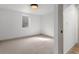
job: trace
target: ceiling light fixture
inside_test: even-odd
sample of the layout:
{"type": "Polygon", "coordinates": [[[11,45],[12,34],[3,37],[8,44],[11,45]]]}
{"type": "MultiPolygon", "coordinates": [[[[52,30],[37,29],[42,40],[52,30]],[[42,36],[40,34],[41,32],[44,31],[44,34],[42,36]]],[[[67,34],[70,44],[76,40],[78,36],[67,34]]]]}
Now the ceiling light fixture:
{"type": "Polygon", "coordinates": [[[31,5],[32,9],[37,9],[38,8],[38,4],[31,4],[30,7],[31,5]]]}

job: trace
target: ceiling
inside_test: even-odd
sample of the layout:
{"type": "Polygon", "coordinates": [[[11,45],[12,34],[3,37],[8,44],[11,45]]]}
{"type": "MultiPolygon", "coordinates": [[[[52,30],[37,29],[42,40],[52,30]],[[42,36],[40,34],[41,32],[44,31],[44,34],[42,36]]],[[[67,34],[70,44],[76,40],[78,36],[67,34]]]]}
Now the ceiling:
{"type": "Polygon", "coordinates": [[[2,8],[12,10],[19,11],[20,12],[29,13],[41,15],[51,12],[52,12],[55,7],[55,5],[51,4],[38,4],[39,6],[37,10],[35,11],[32,10],[30,5],[28,4],[0,4],[0,8],[2,8]]]}

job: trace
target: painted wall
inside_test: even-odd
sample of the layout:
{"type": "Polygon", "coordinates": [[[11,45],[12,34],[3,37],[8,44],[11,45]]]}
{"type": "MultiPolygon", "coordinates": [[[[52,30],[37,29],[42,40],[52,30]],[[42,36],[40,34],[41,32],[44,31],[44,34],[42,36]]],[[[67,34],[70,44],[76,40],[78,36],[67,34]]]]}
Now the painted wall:
{"type": "Polygon", "coordinates": [[[54,50],[53,50],[55,54],[58,54],[58,5],[56,5],[55,10],[55,14],[54,12],[55,17],[54,24],[54,50]]]}
{"type": "Polygon", "coordinates": [[[24,36],[32,35],[37,34],[41,33],[40,32],[47,35],[54,37],[54,21],[56,18],[56,14],[55,16],[56,10],[56,5],[54,5],[53,8],[53,12],[51,12],[47,14],[42,15],[40,16],[41,15],[27,14],[23,13],[10,10],[2,9],[0,9],[0,25],[1,23],[0,28],[0,40],[10,38],[24,36]],[[23,28],[22,27],[22,15],[26,15],[26,16],[30,17],[30,22],[29,27],[23,28]]]}
{"type": "Polygon", "coordinates": [[[41,26],[41,31],[40,32],[44,34],[48,35],[55,38],[53,38],[54,40],[54,49],[52,50],[54,53],[58,53],[58,5],[55,5],[51,13],[46,14],[41,16],[41,18],[40,25],[41,23],[40,28],[41,26]]]}
{"type": "Polygon", "coordinates": [[[2,9],[0,9],[0,40],[11,38],[24,36],[33,35],[41,33],[40,32],[40,16],[36,15],[27,14],[14,11],[2,9]],[[29,17],[30,18],[29,22],[30,20],[29,24],[29,27],[23,28],[22,27],[22,16],[25,15],[29,17]]]}
{"type": "Polygon", "coordinates": [[[78,23],[77,24],[78,20],[78,14],[76,13],[78,13],[77,9],[75,5],[64,5],[63,12],[63,16],[64,14],[63,18],[64,16],[63,21],[64,19],[63,23],[64,35],[63,33],[64,37],[63,35],[64,39],[64,47],[63,45],[64,49],[64,53],[65,53],[75,45],[78,41],[78,35],[77,37],[78,33],[78,25],[77,27],[78,23]]]}
{"type": "Polygon", "coordinates": [[[46,34],[46,35],[54,37],[54,22],[56,14],[55,16],[55,10],[53,10],[53,12],[46,14],[41,16],[41,33],[46,34]]]}

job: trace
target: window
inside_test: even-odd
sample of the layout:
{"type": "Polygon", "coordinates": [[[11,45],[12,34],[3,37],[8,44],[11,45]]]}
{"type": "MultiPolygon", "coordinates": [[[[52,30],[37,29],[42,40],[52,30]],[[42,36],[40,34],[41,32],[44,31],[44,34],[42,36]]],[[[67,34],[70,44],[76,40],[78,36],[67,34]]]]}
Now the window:
{"type": "Polygon", "coordinates": [[[22,16],[22,27],[24,28],[29,26],[29,20],[28,16],[22,16]]]}

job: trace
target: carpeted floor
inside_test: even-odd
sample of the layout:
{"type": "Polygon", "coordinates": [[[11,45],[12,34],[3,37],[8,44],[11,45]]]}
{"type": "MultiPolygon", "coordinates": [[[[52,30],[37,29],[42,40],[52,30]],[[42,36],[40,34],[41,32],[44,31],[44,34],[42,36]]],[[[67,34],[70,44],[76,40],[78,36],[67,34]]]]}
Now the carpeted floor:
{"type": "Polygon", "coordinates": [[[54,39],[52,37],[52,39],[48,37],[40,36],[34,36],[36,37],[25,38],[21,39],[23,38],[20,39],[8,40],[0,42],[0,54],[52,54],[53,52],[54,39]]]}

